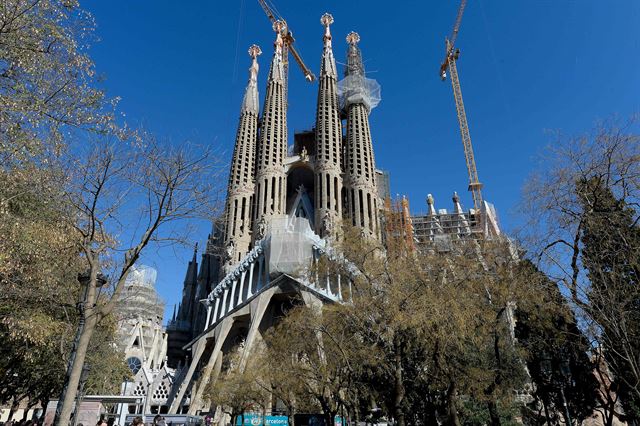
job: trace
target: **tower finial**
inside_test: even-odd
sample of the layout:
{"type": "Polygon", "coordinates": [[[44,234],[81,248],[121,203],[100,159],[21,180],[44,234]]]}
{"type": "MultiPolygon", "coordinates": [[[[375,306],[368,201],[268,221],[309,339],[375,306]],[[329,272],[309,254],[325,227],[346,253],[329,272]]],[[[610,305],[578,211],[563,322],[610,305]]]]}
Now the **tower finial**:
{"type": "Polygon", "coordinates": [[[248,51],[249,55],[252,59],[252,64],[249,70],[250,72],[250,81],[257,81],[257,75],[259,70],[259,66],[257,62],[257,57],[262,54],[262,52],[259,46],[254,44],[249,47],[248,51]]]}
{"type": "Polygon", "coordinates": [[[249,69],[249,81],[245,90],[245,94],[242,105],[241,112],[250,112],[258,115],[258,108],[257,76],[259,69],[257,58],[262,52],[259,46],[254,44],[249,47],[248,52],[249,55],[252,59],[252,63],[249,69]]]}
{"type": "Polygon", "coordinates": [[[347,43],[351,45],[355,45],[359,43],[360,39],[359,33],[352,31],[347,35],[346,39],[347,43]]]}
{"type": "Polygon", "coordinates": [[[331,41],[332,37],[330,31],[330,25],[333,24],[334,20],[333,16],[328,13],[324,13],[326,14],[323,14],[320,20],[321,24],[325,27],[325,31],[323,39],[324,41],[325,47],[330,47],[331,45],[331,41]]]}
{"type": "Polygon", "coordinates": [[[280,20],[276,20],[273,24],[273,29],[276,33],[277,34],[276,39],[274,43],[274,47],[275,47],[277,53],[282,53],[282,49],[283,43],[282,34],[286,29],[286,25],[284,21],[280,20]]]}
{"type": "Polygon", "coordinates": [[[258,58],[256,57],[262,54],[262,52],[259,46],[255,44],[254,44],[250,46],[248,50],[249,56],[255,60],[258,58]]]}

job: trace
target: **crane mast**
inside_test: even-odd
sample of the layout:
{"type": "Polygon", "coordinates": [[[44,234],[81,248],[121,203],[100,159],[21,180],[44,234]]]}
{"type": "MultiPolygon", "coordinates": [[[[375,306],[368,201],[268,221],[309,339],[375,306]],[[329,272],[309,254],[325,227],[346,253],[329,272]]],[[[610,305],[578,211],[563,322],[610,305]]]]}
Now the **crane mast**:
{"type": "Polygon", "coordinates": [[[469,181],[468,189],[472,194],[474,206],[478,223],[480,222],[481,212],[483,201],[481,190],[483,185],[479,181],[467,119],[463,101],[462,93],[456,64],[460,51],[453,46],[457,37],[462,17],[467,0],[462,0],[458,12],[451,36],[452,37],[446,39],[446,47],[445,58],[440,68],[440,76],[442,80],[446,80],[446,72],[449,68],[456,109],[464,151],[469,181]]]}
{"type": "Polygon", "coordinates": [[[302,71],[307,81],[311,82],[315,81],[316,77],[306,65],[299,54],[294,47],[293,44],[295,40],[286,21],[281,17],[276,17],[276,13],[272,9],[267,3],[266,0],[258,0],[259,3],[272,24],[279,20],[284,23],[281,34],[284,42],[282,48],[282,52],[284,72],[285,79],[284,82],[284,87],[285,99],[287,99],[288,81],[288,76],[289,54],[290,53],[302,71]]]}

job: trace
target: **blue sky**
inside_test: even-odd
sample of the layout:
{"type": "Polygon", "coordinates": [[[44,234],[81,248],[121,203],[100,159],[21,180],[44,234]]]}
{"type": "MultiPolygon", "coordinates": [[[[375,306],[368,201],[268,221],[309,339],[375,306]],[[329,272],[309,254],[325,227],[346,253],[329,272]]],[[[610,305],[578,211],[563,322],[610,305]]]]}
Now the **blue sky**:
{"type": "MultiPolygon", "coordinates": [[[[549,129],[571,134],[589,130],[598,119],[640,113],[640,0],[469,0],[456,46],[462,51],[458,67],[480,179],[485,184],[484,197],[496,205],[503,229],[512,230],[518,223],[517,205],[523,183],[536,166],[535,158],[552,140],[549,129]]],[[[188,140],[216,147],[228,160],[233,147],[239,109],[250,61],[246,51],[253,42],[261,46],[259,86],[262,98],[275,35],[257,0],[172,2],[161,0],[111,1],[89,0],[82,5],[95,16],[98,40],[90,50],[109,96],[122,96],[120,107],[131,124],[143,126],[160,137],[177,142],[188,140]]],[[[408,195],[413,213],[424,211],[426,194],[433,193],[437,208],[451,208],[451,193],[457,189],[465,205],[472,205],[450,82],[441,82],[437,72],[444,53],[444,37],[450,33],[458,5],[458,0],[387,1],[311,1],[277,0],[276,5],[294,32],[297,47],[309,67],[318,74],[323,32],[318,18],[327,11],[333,14],[334,53],[339,62],[345,62],[345,36],[351,30],[359,31],[367,75],[382,84],[382,101],[370,116],[377,167],[391,172],[391,193],[408,195]]],[[[158,268],[158,288],[169,308],[179,300],[190,250],[176,247],[149,251],[143,261],[158,268]]],[[[314,122],[317,85],[307,83],[292,62],[289,89],[289,132],[311,128],[314,122]]],[[[203,222],[200,243],[204,243],[209,226],[203,222]]]]}

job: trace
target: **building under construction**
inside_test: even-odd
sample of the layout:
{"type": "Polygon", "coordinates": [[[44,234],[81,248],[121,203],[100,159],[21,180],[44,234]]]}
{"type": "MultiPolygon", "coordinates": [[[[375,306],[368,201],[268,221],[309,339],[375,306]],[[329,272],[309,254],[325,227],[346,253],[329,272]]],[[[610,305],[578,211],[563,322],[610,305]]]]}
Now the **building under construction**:
{"type": "Polygon", "coordinates": [[[373,110],[381,100],[380,87],[375,80],[367,78],[359,45],[360,37],[355,31],[346,35],[347,55],[344,76],[340,78],[333,53],[332,15],[326,14],[321,17],[323,32],[318,34],[322,47],[316,104],[315,125],[308,131],[296,133],[289,147],[287,116],[287,54],[292,54],[310,82],[316,79],[293,48],[291,34],[285,22],[275,19],[273,13],[263,4],[268,15],[274,22],[275,38],[263,103],[260,109],[258,90],[258,57],[262,52],[258,46],[250,46],[249,78],[241,105],[233,155],[231,162],[224,215],[214,227],[199,261],[195,254],[187,269],[182,300],[167,329],[169,365],[177,369],[174,383],[165,408],[169,413],[216,413],[203,396],[204,389],[221,374],[225,357],[239,353],[242,366],[261,337],[276,321],[278,313],[295,303],[312,305],[342,302],[350,298],[351,286],[348,278],[337,276],[318,281],[304,271],[329,252],[342,224],[358,227],[365,238],[381,239],[386,231],[400,232],[407,241],[420,247],[457,240],[500,234],[492,205],[483,202],[464,212],[456,195],[452,211],[436,210],[433,199],[429,196],[427,215],[411,216],[407,199],[399,202],[400,209],[394,208],[389,196],[389,176],[376,168],[374,149],[375,135],[371,134],[369,122],[373,110]]]}

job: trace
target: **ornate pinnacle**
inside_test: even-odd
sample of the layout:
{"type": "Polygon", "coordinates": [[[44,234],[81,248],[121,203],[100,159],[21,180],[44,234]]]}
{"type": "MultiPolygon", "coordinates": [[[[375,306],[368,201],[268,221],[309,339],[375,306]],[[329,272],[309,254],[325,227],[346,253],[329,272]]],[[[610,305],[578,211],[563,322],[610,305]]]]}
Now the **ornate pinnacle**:
{"type": "Polygon", "coordinates": [[[276,20],[273,24],[272,27],[275,32],[279,34],[280,34],[285,31],[286,27],[286,25],[284,21],[280,20],[276,20]]]}
{"type": "Polygon", "coordinates": [[[351,45],[355,45],[360,42],[360,38],[359,34],[353,31],[349,33],[346,38],[347,43],[351,45]]]}
{"type": "Polygon", "coordinates": [[[250,57],[254,59],[254,61],[257,57],[258,56],[262,54],[262,52],[259,46],[254,44],[252,45],[251,45],[248,51],[250,57]]]}
{"type": "Polygon", "coordinates": [[[286,30],[286,25],[284,21],[280,20],[276,20],[273,24],[273,29],[276,33],[277,35],[274,44],[275,47],[277,52],[281,52],[282,50],[283,42],[282,35],[286,30]]]}
{"type": "Polygon", "coordinates": [[[250,81],[257,81],[257,76],[259,68],[257,61],[257,57],[263,53],[258,45],[252,44],[248,50],[249,55],[253,59],[252,64],[249,70],[250,72],[250,81]]]}
{"type": "Polygon", "coordinates": [[[332,15],[328,13],[326,13],[322,15],[320,22],[321,22],[323,26],[327,27],[331,25],[334,21],[334,19],[332,15]]]}
{"type": "Polygon", "coordinates": [[[324,40],[326,44],[331,41],[330,25],[334,22],[334,19],[332,15],[328,13],[326,13],[321,17],[320,21],[321,23],[325,28],[324,40]]]}
{"type": "Polygon", "coordinates": [[[325,13],[321,18],[320,23],[325,27],[325,31],[323,39],[324,41],[325,47],[330,47],[331,45],[331,39],[332,39],[329,26],[334,22],[334,20],[331,14],[327,13],[325,13]]]}

